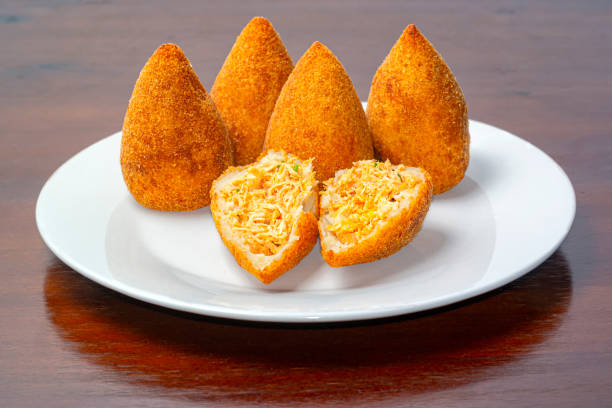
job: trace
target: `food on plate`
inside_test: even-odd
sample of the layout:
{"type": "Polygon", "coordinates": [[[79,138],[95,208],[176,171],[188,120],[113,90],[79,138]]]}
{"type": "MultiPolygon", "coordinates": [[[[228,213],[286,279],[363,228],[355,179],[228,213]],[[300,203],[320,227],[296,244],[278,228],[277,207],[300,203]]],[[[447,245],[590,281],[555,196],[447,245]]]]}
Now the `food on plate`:
{"type": "Polygon", "coordinates": [[[317,224],[318,192],[312,160],[300,160],[296,156],[280,152],[269,152],[255,163],[239,167],[230,167],[213,183],[211,209],[214,221],[222,240],[240,265],[264,283],[268,284],[296,265],[313,249],[318,237],[317,224]]]}
{"type": "Polygon", "coordinates": [[[269,122],[264,145],[264,151],[285,151],[296,155],[302,159],[314,158],[314,167],[318,180],[325,180],[333,175],[337,170],[350,167],[354,161],[373,158],[373,151],[371,137],[364,111],[351,80],[340,62],[329,49],[319,42],[315,42],[299,60],[282,89],[269,122]]]}
{"type": "Polygon", "coordinates": [[[410,242],[420,230],[432,198],[433,189],[431,177],[425,170],[401,165],[393,165],[388,161],[365,160],[356,162],[350,169],[337,171],[334,177],[324,182],[324,188],[320,193],[319,209],[320,213],[318,226],[321,240],[321,253],[326,262],[331,266],[337,267],[369,262],[391,255],[410,242]]]}
{"type": "Polygon", "coordinates": [[[262,150],[266,129],[276,101],[283,85],[293,69],[293,63],[283,43],[271,23],[263,17],[254,17],[241,32],[225,61],[215,81],[210,94],[227,128],[233,144],[236,165],[242,165],[254,162],[262,150]]]}
{"type": "Polygon", "coordinates": [[[213,181],[233,162],[232,146],[225,127],[214,104],[208,95],[181,49],[173,44],[166,44],[159,47],[144,66],[135,85],[124,120],[121,147],[121,165],[124,179],[130,192],[139,203],[148,208],[167,211],[193,210],[209,204],[210,198],[209,191],[213,181]]]}
{"type": "Polygon", "coordinates": [[[376,154],[382,160],[389,159],[392,163],[425,168],[429,172],[433,181],[434,193],[438,194],[450,189],[463,179],[469,160],[469,140],[467,109],[463,93],[449,67],[431,44],[414,25],[409,25],[395,44],[375,74],[371,87],[367,108],[367,115],[376,154]]]}

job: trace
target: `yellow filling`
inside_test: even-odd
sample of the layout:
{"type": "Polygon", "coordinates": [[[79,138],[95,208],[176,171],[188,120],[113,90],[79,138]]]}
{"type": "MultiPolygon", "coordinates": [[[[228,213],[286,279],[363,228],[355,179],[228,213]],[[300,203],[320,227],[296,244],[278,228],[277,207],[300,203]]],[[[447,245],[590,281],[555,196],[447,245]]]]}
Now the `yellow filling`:
{"type": "Polygon", "coordinates": [[[310,170],[312,160],[302,162],[293,155],[270,153],[259,161],[246,167],[243,174],[220,192],[221,199],[229,205],[224,213],[233,231],[238,234],[249,248],[251,252],[256,254],[275,255],[288,242],[292,228],[300,213],[296,211],[312,193],[316,183],[314,172],[310,170]]]}
{"type": "Polygon", "coordinates": [[[385,221],[390,213],[398,209],[401,201],[411,196],[413,189],[420,180],[404,170],[407,168],[403,165],[393,166],[388,160],[384,163],[373,160],[358,161],[349,169],[340,175],[324,183],[325,190],[321,192],[322,210],[331,222],[327,227],[342,243],[354,243],[373,232],[378,224],[385,221]]]}

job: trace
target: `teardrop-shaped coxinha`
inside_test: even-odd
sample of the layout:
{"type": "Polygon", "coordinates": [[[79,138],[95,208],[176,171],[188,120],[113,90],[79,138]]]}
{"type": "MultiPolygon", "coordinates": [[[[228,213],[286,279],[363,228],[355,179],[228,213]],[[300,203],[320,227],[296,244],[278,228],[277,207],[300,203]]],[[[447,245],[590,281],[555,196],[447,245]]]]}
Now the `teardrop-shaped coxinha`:
{"type": "Polygon", "coordinates": [[[392,163],[424,168],[432,177],[435,195],[449,190],[463,179],[469,160],[469,140],[467,109],[463,93],[450,69],[432,45],[414,25],[409,25],[395,44],[375,74],[371,87],[367,108],[367,116],[372,135],[375,152],[381,160],[389,159],[392,163]]]}
{"type": "Polygon", "coordinates": [[[315,42],[299,60],[282,89],[269,122],[264,145],[264,151],[283,151],[294,154],[304,160],[314,158],[313,162],[317,179],[321,181],[333,177],[336,171],[351,167],[353,162],[373,158],[373,151],[371,137],[364,111],[351,80],[340,62],[329,49],[319,42],[315,42]]]}
{"type": "Polygon", "coordinates": [[[270,22],[262,17],[255,17],[250,21],[237,38],[220,71],[211,90],[211,96],[226,126],[233,145],[236,165],[244,165],[255,161],[262,150],[266,129],[276,101],[282,88],[293,68],[293,63],[281,39],[270,22]]]}
{"type": "Polygon", "coordinates": [[[121,145],[121,165],[124,179],[130,192],[139,203],[148,208],[167,211],[193,210],[210,204],[210,189],[213,182],[233,161],[233,152],[226,128],[216,108],[181,49],[173,44],[166,44],[159,47],[144,66],[135,85],[124,120],[121,145]]]}

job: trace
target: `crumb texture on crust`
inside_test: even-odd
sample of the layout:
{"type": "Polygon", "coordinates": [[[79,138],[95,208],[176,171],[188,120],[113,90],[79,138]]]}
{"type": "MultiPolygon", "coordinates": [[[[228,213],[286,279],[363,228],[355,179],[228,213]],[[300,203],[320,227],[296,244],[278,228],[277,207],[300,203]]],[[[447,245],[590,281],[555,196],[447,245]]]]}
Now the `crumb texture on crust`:
{"type": "Polygon", "coordinates": [[[368,100],[367,115],[376,154],[382,160],[390,159],[392,163],[425,168],[430,174],[433,181],[435,194],[441,193],[453,187],[462,180],[469,161],[469,136],[467,108],[463,93],[450,69],[431,43],[424,37],[414,25],[409,25],[395,44],[377,71],[373,79],[368,100]]]}
{"type": "Polygon", "coordinates": [[[295,156],[284,153],[270,152],[251,165],[229,168],[213,183],[211,209],[214,221],[222,239],[239,264],[265,283],[269,283],[294,266],[311,251],[316,242],[318,234],[316,217],[318,206],[317,184],[311,160],[301,161],[295,156]]]}
{"type": "Polygon", "coordinates": [[[264,150],[283,150],[294,154],[303,159],[314,158],[314,165],[319,181],[333,176],[337,170],[350,167],[355,161],[373,158],[373,149],[370,133],[364,111],[350,78],[340,62],[329,49],[319,42],[315,42],[299,60],[280,93],[269,123],[264,144],[264,150]]]}
{"type": "Polygon", "coordinates": [[[129,191],[140,204],[148,208],[169,211],[193,210],[209,204],[210,200],[209,192],[213,181],[233,162],[233,153],[227,131],[213,103],[181,49],[173,44],[166,44],[159,47],[144,66],[134,88],[125,117],[122,131],[121,152],[120,158],[123,176],[129,191]]]}
{"type": "Polygon", "coordinates": [[[242,30],[226,59],[211,89],[211,96],[226,126],[233,144],[236,164],[243,165],[255,161],[262,150],[267,126],[276,101],[282,88],[293,68],[293,63],[281,39],[270,22],[262,17],[255,17],[242,30]]]}
{"type": "Polygon", "coordinates": [[[401,165],[393,166],[389,161],[383,162],[368,160],[356,162],[351,169],[337,172],[334,178],[325,182],[325,189],[320,192],[320,207],[319,230],[323,257],[330,266],[344,266],[374,261],[388,256],[398,251],[412,240],[419,231],[429,207],[433,192],[431,178],[427,172],[419,168],[412,168],[401,165]]]}

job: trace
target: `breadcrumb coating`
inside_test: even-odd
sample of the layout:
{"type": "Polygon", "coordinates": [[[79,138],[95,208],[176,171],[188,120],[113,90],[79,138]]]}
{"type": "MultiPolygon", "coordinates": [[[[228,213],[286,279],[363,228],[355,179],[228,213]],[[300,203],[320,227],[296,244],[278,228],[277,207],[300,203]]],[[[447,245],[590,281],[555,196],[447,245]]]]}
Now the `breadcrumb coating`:
{"type": "Polygon", "coordinates": [[[333,175],[337,170],[351,167],[354,161],[373,158],[373,149],[370,133],[364,111],[351,80],[340,62],[329,49],[319,42],[315,42],[306,52],[299,61],[282,89],[269,122],[264,145],[264,150],[284,151],[295,154],[304,160],[314,158],[314,165],[318,180],[325,180],[333,175]]]}
{"type": "Polygon", "coordinates": [[[262,17],[255,17],[244,28],[237,38],[216,79],[210,94],[226,126],[234,147],[235,163],[240,166],[255,161],[262,150],[267,126],[276,101],[282,88],[293,68],[293,63],[281,39],[270,22],[262,17]]]}
{"type": "Polygon", "coordinates": [[[120,160],[124,179],[130,192],[139,203],[148,208],[167,211],[193,210],[210,204],[210,188],[213,182],[233,161],[232,147],[226,129],[216,108],[181,49],[173,44],[166,44],[159,47],[144,66],[135,85],[124,120],[122,135],[120,160]]]}
{"type": "Polygon", "coordinates": [[[381,160],[390,159],[392,163],[425,168],[429,172],[433,180],[435,195],[449,190],[463,179],[469,160],[469,140],[467,108],[463,93],[449,67],[431,44],[414,25],[409,25],[395,44],[375,74],[371,87],[367,108],[367,115],[376,154],[381,160]]]}

